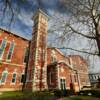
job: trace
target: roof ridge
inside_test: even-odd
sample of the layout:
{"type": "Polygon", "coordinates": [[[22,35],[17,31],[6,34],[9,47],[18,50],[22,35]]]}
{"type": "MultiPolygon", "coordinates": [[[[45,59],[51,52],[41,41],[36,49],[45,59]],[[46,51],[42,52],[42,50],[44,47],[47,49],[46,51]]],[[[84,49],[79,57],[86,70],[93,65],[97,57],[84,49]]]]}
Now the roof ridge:
{"type": "Polygon", "coordinates": [[[30,40],[26,38],[14,33],[14,32],[9,31],[8,29],[2,28],[0,26],[0,30],[14,35],[23,39],[28,41],[30,40]]]}

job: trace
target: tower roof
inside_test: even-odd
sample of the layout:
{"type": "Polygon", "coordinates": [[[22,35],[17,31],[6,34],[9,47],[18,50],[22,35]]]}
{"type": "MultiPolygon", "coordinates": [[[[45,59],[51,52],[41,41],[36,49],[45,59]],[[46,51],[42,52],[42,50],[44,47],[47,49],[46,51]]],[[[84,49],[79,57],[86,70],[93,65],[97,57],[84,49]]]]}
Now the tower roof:
{"type": "Polygon", "coordinates": [[[34,18],[34,17],[40,13],[41,13],[45,16],[46,16],[47,19],[49,19],[49,15],[43,11],[43,10],[39,8],[39,9],[36,10],[32,18],[33,20],[34,18]]]}

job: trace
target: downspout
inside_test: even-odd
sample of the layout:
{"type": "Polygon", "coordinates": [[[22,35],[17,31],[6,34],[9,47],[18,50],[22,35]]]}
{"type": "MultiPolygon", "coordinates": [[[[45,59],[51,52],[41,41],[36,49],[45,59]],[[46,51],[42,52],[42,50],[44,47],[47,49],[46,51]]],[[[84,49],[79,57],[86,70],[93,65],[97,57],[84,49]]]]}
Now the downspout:
{"type": "Polygon", "coordinates": [[[57,77],[58,83],[58,89],[60,89],[60,82],[59,78],[60,80],[59,73],[59,65],[57,65],[58,75],[58,79],[57,77]]]}

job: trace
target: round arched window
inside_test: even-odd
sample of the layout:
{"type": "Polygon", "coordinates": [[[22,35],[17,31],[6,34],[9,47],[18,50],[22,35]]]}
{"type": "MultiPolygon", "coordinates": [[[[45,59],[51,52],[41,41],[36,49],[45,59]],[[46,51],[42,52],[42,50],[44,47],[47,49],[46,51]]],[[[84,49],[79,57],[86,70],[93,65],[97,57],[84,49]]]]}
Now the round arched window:
{"type": "Polygon", "coordinates": [[[6,68],[2,73],[1,79],[1,83],[5,83],[7,78],[8,72],[6,68]]]}

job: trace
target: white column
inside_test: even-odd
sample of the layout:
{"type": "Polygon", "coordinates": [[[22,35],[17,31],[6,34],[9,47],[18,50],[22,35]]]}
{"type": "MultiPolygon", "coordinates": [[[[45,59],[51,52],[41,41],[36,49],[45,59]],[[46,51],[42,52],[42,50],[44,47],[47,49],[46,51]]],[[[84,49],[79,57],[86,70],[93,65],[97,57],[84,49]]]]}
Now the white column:
{"type": "Polygon", "coordinates": [[[80,78],[78,71],[77,72],[77,76],[78,80],[79,90],[81,90],[80,78]]]}
{"type": "Polygon", "coordinates": [[[60,89],[60,81],[59,70],[59,65],[57,65],[58,76],[57,80],[58,78],[58,89],[60,89]]]}

